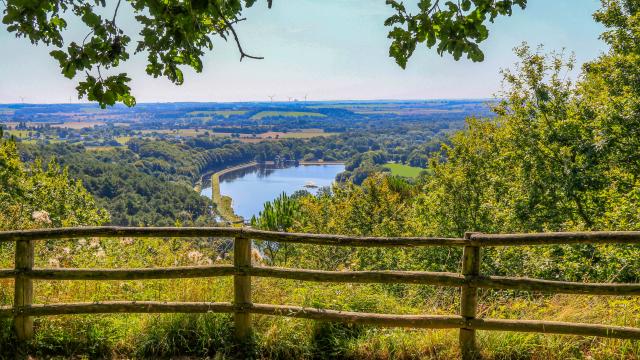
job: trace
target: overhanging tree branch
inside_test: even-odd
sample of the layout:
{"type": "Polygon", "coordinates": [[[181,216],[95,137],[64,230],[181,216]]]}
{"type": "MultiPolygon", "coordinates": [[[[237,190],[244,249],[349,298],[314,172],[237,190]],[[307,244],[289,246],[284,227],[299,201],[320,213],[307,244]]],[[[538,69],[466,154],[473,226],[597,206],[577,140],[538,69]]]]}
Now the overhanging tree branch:
{"type": "Polygon", "coordinates": [[[117,15],[118,11],[121,1],[122,0],[118,0],[113,16],[112,21],[112,23],[115,27],[115,22],[117,15]]]}
{"type": "MultiPolygon", "coordinates": [[[[226,18],[218,4],[214,0],[212,3],[222,20],[225,24],[225,30],[229,30],[232,34],[236,43],[238,50],[240,53],[240,62],[245,58],[258,59],[264,59],[264,57],[255,56],[245,53],[242,47],[238,36],[232,23],[236,23],[242,20],[242,19],[231,22],[226,18]]],[[[225,40],[227,39],[223,36],[222,36],[225,40]]]]}

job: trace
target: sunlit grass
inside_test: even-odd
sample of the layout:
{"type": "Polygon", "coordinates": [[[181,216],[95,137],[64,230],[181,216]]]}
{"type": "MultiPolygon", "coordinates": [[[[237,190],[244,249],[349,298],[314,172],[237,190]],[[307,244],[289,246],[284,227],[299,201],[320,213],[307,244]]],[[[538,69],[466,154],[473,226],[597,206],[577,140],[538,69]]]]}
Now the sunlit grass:
{"type": "Polygon", "coordinates": [[[127,143],[131,138],[131,136],[119,136],[115,137],[115,140],[122,145],[126,145],[127,143]]]}
{"type": "Polygon", "coordinates": [[[425,169],[418,167],[411,166],[403,164],[395,163],[388,163],[383,165],[386,168],[390,169],[391,173],[395,175],[406,177],[413,178],[417,177],[422,171],[425,171],[425,169]]]}
{"type": "MultiPolygon", "coordinates": [[[[458,330],[389,329],[322,322],[294,318],[254,315],[253,320],[255,336],[253,347],[240,346],[233,341],[233,317],[228,314],[110,314],[36,317],[36,335],[29,345],[31,353],[37,356],[88,357],[161,357],[182,356],[232,358],[241,351],[250,351],[255,358],[270,359],[458,359],[458,330]]],[[[412,285],[400,287],[371,284],[330,284],[255,277],[252,281],[254,303],[281,304],[350,311],[399,314],[457,314],[459,305],[457,289],[412,285]]],[[[214,263],[231,264],[231,256],[223,258],[221,249],[229,248],[224,240],[194,239],[104,239],[88,238],[75,241],[36,242],[36,267],[112,268],[178,266],[214,263]]],[[[34,302],[40,304],[123,300],[174,301],[233,301],[233,282],[231,277],[132,281],[34,281],[34,302]]],[[[538,319],[595,323],[640,327],[640,299],[632,297],[556,295],[547,296],[481,291],[478,315],[483,317],[513,319],[538,319]]],[[[632,359],[640,357],[640,343],[631,341],[570,336],[479,331],[479,343],[485,359],[632,359]]],[[[10,319],[0,321],[0,358],[12,356],[16,342],[11,338],[10,319]]],[[[13,300],[13,280],[3,279],[0,283],[0,305],[10,305],[13,300]]],[[[13,248],[9,244],[0,248],[0,268],[13,267],[13,248]]]]}

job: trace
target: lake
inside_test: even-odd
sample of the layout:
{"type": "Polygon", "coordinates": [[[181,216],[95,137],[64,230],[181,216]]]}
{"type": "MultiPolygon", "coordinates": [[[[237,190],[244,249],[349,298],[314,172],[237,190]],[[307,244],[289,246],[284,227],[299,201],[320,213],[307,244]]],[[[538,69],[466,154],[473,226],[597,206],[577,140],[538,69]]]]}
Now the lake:
{"type": "MultiPolygon", "coordinates": [[[[298,190],[306,190],[314,194],[322,187],[330,186],[334,181],[336,175],[344,170],[344,164],[324,164],[320,165],[302,165],[287,167],[277,167],[270,165],[259,165],[241,169],[220,176],[220,194],[232,197],[232,206],[236,214],[241,216],[248,221],[254,215],[258,215],[266,201],[271,201],[284,192],[290,195],[298,190]],[[305,184],[315,184],[318,188],[306,188],[305,184]]],[[[202,189],[202,195],[211,197],[211,187],[202,189]]]]}

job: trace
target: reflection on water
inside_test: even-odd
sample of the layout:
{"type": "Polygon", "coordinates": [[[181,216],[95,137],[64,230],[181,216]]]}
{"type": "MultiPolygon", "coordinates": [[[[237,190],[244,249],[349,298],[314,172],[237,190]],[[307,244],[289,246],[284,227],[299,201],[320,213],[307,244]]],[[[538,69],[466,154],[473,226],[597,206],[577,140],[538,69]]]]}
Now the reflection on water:
{"type": "Polygon", "coordinates": [[[238,179],[240,179],[249,174],[255,173],[257,178],[261,179],[269,176],[279,169],[285,169],[290,167],[285,166],[281,166],[269,165],[260,164],[255,166],[244,168],[234,171],[225,174],[220,177],[220,182],[232,182],[238,179]]]}
{"type": "MultiPolygon", "coordinates": [[[[261,211],[264,203],[273,200],[283,192],[291,194],[299,190],[306,190],[315,194],[322,187],[331,186],[337,174],[344,171],[344,164],[328,164],[324,165],[303,165],[287,167],[276,167],[272,165],[260,165],[242,169],[225,174],[220,177],[220,194],[232,197],[232,205],[236,214],[242,216],[247,220],[261,211]],[[305,185],[313,185],[318,186],[313,188],[305,187],[305,185]]],[[[202,195],[211,196],[211,187],[202,190],[202,195]]]]}

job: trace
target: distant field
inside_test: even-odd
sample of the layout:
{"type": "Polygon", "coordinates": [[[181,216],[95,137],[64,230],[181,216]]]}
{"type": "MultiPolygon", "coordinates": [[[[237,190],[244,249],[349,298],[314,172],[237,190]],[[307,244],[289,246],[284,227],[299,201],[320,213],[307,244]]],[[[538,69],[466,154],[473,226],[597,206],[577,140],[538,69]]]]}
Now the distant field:
{"type": "Polygon", "coordinates": [[[129,136],[118,136],[120,137],[115,137],[115,140],[119,143],[123,145],[124,145],[132,138],[129,136]]]}
{"type": "Polygon", "coordinates": [[[254,138],[246,137],[244,138],[236,138],[236,140],[237,140],[244,143],[256,143],[266,140],[258,137],[254,138]]]}
{"type": "Polygon", "coordinates": [[[217,111],[213,112],[217,115],[220,115],[225,117],[228,118],[229,116],[236,115],[242,115],[246,113],[248,111],[244,110],[228,110],[226,111],[217,111]]]}
{"type": "MultiPolygon", "coordinates": [[[[103,125],[106,123],[102,121],[88,120],[86,121],[67,121],[62,123],[38,122],[26,122],[26,126],[33,127],[44,126],[48,125],[52,127],[61,128],[79,129],[92,127],[98,125],[103,125]]],[[[13,128],[19,123],[14,122],[0,124],[4,127],[13,128]]]]}
{"type": "Polygon", "coordinates": [[[88,128],[93,127],[97,125],[103,125],[106,123],[99,121],[76,121],[72,122],[65,122],[61,124],[56,124],[50,126],[54,127],[63,128],[77,129],[88,128]]]}
{"type": "Polygon", "coordinates": [[[326,117],[326,115],[320,113],[314,112],[310,112],[288,111],[262,111],[257,113],[250,118],[253,120],[259,120],[266,117],[274,117],[278,116],[287,117],[326,117]]]}
{"type": "Polygon", "coordinates": [[[117,148],[114,146],[87,146],[84,148],[88,151],[106,151],[111,150],[117,148]]]}
{"type": "Polygon", "coordinates": [[[17,138],[26,138],[28,135],[29,131],[25,130],[6,130],[7,135],[11,136],[12,135],[17,138]]]}
{"type": "MultiPolygon", "coordinates": [[[[247,134],[242,134],[241,137],[235,139],[245,142],[258,142],[264,140],[269,140],[295,138],[305,139],[320,136],[330,136],[338,133],[327,133],[320,129],[305,129],[300,131],[280,132],[268,132],[257,134],[254,136],[247,134]]],[[[173,130],[169,129],[165,129],[161,130],[142,130],[141,133],[147,136],[151,135],[154,133],[187,137],[193,137],[201,135],[204,135],[205,131],[208,131],[209,136],[216,137],[229,137],[233,134],[224,132],[214,132],[204,129],[177,129],[173,130]]]]}
{"type": "Polygon", "coordinates": [[[374,115],[377,114],[383,114],[406,115],[426,115],[454,113],[462,113],[462,110],[456,110],[434,109],[396,109],[386,108],[367,110],[361,110],[357,108],[349,108],[347,109],[353,111],[356,113],[365,115],[370,114],[374,115]]]}
{"type": "Polygon", "coordinates": [[[163,129],[161,130],[142,130],[141,132],[146,135],[154,133],[163,134],[183,136],[187,136],[192,137],[204,134],[207,129],[163,129]]]}
{"type": "Polygon", "coordinates": [[[320,136],[330,136],[338,133],[327,133],[322,130],[315,129],[311,131],[304,130],[299,132],[266,132],[257,136],[264,139],[270,137],[275,139],[277,135],[279,139],[292,138],[310,138],[320,136]]]}
{"type": "MultiPolygon", "coordinates": [[[[329,133],[325,132],[321,129],[314,128],[312,129],[305,129],[296,131],[280,132],[272,131],[254,135],[246,134],[241,134],[241,137],[235,139],[240,141],[253,143],[265,140],[294,139],[305,139],[322,136],[332,136],[339,133],[329,133]]],[[[171,136],[190,137],[205,136],[205,132],[211,137],[231,137],[232,133],[224,132],[215,132],[202,128],[191,128],[187,129],[162,129],[158,130],[150,129],[139,131],[144,137],[154,137],[153,134],[159,134],[171,136]]],[[[63,124],[56,124],[57,127],[69,127],[77,129],[84,127],[96,125],[101,122],[78,122],[72,123],[66,122],[63,124]]],[[[29,130],[15,130],[11,129],[6,131],[7,135],[12,135],[18,138],[25,139],[28,134],[29,130]]],[[[125,146],[133,136],[118,136],[113,139],[125,146]]],[[[93,151],[99,149],[89,149],[93,151]]],[[[56,140],[49,139],[53,142],[56,140]]]]}
{"type": "Polygon", "coordinates": [[[155,130],[141,130],[140,132],[145,136],[149,136],[154,133],[166,135],[171,135],[185,137],[191,137],[204,136],[206,131],[210,137],[231,137],[232,133],[222,132],[215,132],[202,128],[199,129],[179,129],[173,130],[169,129],[155,130]]]}
{"type": "Polygon", "coordinates": [[[248,111],[244,110],[222,110],[218,111],[193,111],[188,113],[191,115],[197,116],[204,115],[220,115],[225,117],[226,118],[233,115],[242,115],[246,113],[248,111]]]}
{"type": "Polygon", "coordinates": [[[321,129],[306,129],[301,131],[281,132],[267,132],[260,134],[256,134],[255,138],[252,135],[244,134],[239,138],[236,139],[242,142],[254,143],[259,142],[265,140],[271,140],[290,139],[294,138],[301,139],[306,139],[321,136],[330,136],[339,134],[337,133],[329,133],[325,132],[321,129]]]}
{"type": "Polygon", "coordinates": [[[421,171],[426,170],[419,167],[415,167],[407,165],[395,163],[387,163],[383,167],[390,169],[392,174],[405,177],[414,178],[418,176],[421,171]]]}

